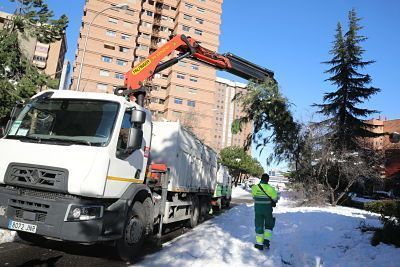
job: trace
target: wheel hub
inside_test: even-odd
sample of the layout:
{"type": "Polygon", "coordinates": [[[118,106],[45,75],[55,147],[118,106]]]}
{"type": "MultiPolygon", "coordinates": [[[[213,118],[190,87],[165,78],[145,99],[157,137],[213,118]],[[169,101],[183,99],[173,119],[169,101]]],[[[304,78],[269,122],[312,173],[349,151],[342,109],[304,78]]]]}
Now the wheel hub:
{"type": "Polygon", "coordinates": [[[128,244],[131,244],[138,243],[141,238],[143,231],[143,226],[140,220],[139,221],[137,217],[132,217],[129,221],[129,222],[126,228],[126,233],[125,238],[128,244]]]}

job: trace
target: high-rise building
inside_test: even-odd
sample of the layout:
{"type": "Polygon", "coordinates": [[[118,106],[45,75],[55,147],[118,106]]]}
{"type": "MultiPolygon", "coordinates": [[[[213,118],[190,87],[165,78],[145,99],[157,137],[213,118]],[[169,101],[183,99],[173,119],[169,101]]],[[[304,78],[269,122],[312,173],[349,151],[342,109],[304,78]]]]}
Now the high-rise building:
{"type": "Polygon", "coordinates": [[[216,89],[215,98],[215,102],[213,111],[215,112],[215,119],[213,135],[212,134],[213,141],[210,145],[218,151],[225,147],[232,146],[238,146],[242,147],[245,142],[247,137],[252,130],[252,124],[245,125],[240,133],[236,134],[232,134],[231,130],[232,124],[234,120],[244,116],[241,106],[236,101],[232,101],[235,95],[239,93],[246,93],[246,84],[241,83],[228,80],[217,76],[215,84],[216,89]]]}
{"type": "MultiPolygon", "coordinates": [[[[82,23],[72,78],[71,90],[76,90],[80,67],[80,63],[83,52],[86,48],[79,90],[111,93],[115,87],[123,85],[124,75],[131,67],[132,61],[136,65],[163,44],[167,42],[171,35],[182,34],[192,37],[201,42],[203,46],[214,51],[218,51],[222,8],[222,0],[127,0],[128,10],[112,9],[101,12],[110,6],[120,4],[120,0],[87,0],[84,7],[82,23]],[[87,44],[85,48],[85,39],[88,27],[92,21],[87,44]]],[[[179,63],[155,75],[152,81],[149,108],[156,118],[163,118],[174,121],[179,120],[189,127],[200,138],[210,145],[214,139],[214,104],[216,69],[187,59],[179,63]]]]}
{"type": "MultiPolygon", "coordinates": [[[[67,46],[66,39],[65,35],[59,40],[49,44],[45,44],[38,41],[35,37],[29,36],[20,36],[20,41],[21,49],[24,55],[40,70],[51,77],[56,79],[60,79],[65,57],[67,50],[67,46]]],[[[2,29],[11,19],[13,15],[8,13],[2,12],[0,10],[0,29],[2,29]]]]}

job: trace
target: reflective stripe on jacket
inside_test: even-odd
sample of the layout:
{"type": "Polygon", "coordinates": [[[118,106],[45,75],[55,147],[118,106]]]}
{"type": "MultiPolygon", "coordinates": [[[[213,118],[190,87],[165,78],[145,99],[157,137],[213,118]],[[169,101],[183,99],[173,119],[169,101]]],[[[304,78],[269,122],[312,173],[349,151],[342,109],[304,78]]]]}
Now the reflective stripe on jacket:
{"type": "Polygon", "coordinates": [[[253,185],[252,188],[252,194],[253,198],[255,201],[255,203],[264,204],[271,204],[271,200],[275,202],[277,202],[278,195],[276,190],[273,187],[266,183],[260,182],[260,184],[253,185]],[[261,189],[259,185],[264,189],[265,193],[261,189]]]}

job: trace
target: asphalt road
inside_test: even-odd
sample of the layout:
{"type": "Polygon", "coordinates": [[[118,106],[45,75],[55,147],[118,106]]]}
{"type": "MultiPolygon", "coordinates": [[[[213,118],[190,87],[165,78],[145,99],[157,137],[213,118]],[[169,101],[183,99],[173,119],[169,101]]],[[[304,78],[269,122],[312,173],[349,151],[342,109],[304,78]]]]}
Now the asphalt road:
{"type": "MultiPolygon", "coordinates": [[[[18,241],[0,244],[0,266],[22,266],[26,267],[35,266],[86,266],[84,267],[94,266],[98,267],[105,266],[127,266],[127,263],[120,261],[113,247],[105,245],[82,245],[74,243],[62,242],[49,240],[39,245],[32,244],[22,241],[18,241]]],[[[191,230],[183,227],[178,227],[169,231],[169,233],[163,236],[162,243],[167,242],[191,230]]],[[[152,244],[147,244],[144,248],[142,257],[157,251],[152,244]]],[[[232,199],[232,206],[244,203],[250,203],[251,199],[246,198],[232,199]]],[[[219,215],[217,213],[213,215],[219,215]]],[[[137,260],[140,262],[140,258],[137,260]]]]}

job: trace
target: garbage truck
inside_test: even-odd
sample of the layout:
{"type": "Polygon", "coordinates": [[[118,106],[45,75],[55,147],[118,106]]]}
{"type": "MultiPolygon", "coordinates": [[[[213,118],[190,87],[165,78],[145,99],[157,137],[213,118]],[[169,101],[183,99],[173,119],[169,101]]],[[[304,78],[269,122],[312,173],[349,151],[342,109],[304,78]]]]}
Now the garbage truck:
{"type": "Polygon", "coordinates": [[[218,167],[216,153],[177,123],[152,122],[151,113],[143,106],[147,90],[144,82],[156,73],[171,66],[184,58],[189,58],[248,79],[262,80],[273,76],[273,72],[229,53],[222,55],[203,48],[195,39],[182,35],[177,35],[125,74],[125,86],[115,90],[113,94],[83,92],[66,90],[40,92],[24,103],[18,103],[11,112],[11,118],[0,141],[0,228],[15,230],[21,239],[39,243],[46,238],[84,243],[113,242],[123,260],[132,260],[140,251],[144,239],[152,236],[161,237],[163,225],[177,222],[186,222],[192,227],[196,226],[200,217],[208,211],[211,204],[215,201],[216,175],[218,167]],[[160,62],[175,51],[179,51],[177,57],[160,62]]]}

